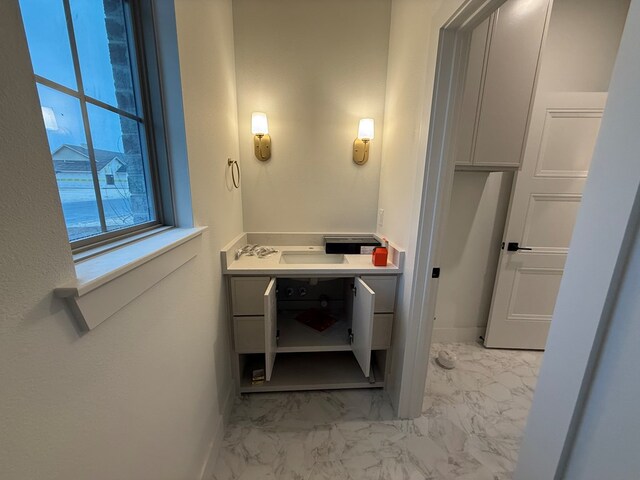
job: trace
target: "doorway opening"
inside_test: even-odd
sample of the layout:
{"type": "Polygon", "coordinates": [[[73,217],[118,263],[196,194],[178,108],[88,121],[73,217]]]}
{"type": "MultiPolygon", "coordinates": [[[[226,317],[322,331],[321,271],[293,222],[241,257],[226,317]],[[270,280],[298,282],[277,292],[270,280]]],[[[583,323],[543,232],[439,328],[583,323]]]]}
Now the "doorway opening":
{"type": "Polygon", "coordinates": [[[435,319],[423,360],[427,372],[423,416],[451,420],[453,436],[463,436],[477,448],[485,452],[496,473],[513,471],[526,421],[581,198],[606,101],[608,87],[629,4],[627,0],[608,2],[569,0],[509,0],[477,6],[470,1],[441,31],[425,178],[416,271],[425,276],[421,319],[435,319]],[[455,369],[446,370],[435,359],[442,350],[457,358],[455,369]],[[438,281],[429,275],[434,267],[441,268],[438,281]]]}

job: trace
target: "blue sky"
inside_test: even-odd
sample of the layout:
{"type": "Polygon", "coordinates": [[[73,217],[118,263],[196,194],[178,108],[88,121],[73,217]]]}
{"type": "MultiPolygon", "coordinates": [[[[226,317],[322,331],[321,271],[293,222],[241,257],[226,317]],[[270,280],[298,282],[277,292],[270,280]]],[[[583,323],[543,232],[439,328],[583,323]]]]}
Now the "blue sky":
{"type": "MultiPolygon", "coordinates": [[[[34,70],[36,74],[74,90],[77,89],[62,0],[20,0],[20,4],[34,70]]],[[[73,22],[84,86],[86,94],[116,107],[114,80],[110,63],[102,0],[70,0],[73,22]]],[[[42,107],[50,108],[54,111],[57,128],[46,130],[52,152],[64,143],[82,145],[87,144],[78,99],[39,84],[38,91],[42,107]]],[[[90,112],[90,127],[95,148],[122,151],[122,142],[118,116],[105,110],[97,111],[94,107],[90,112]]]]}

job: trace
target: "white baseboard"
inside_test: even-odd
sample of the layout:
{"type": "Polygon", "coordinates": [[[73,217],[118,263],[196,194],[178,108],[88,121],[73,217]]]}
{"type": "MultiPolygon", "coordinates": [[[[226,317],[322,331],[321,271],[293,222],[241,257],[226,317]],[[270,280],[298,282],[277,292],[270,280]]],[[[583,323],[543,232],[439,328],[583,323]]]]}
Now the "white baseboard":
{"type": "Polygon", "coordinates": [[[229,420],[234,401],[234,388],[232,384],[227,393],[222,410],[222,414],[218,416],[215,433],[209,447],[209,453],[203,466],[200,478],[202,480],[208,480],[212,478],[217,460],[222,444],[227,424],[229,420]]]}
{"type": "Polygon", "coordinates": [[[469,343],[478,341],[479,336],[483,336],[486,330],[486,327],[452,327],[442,328],[434,327],[432,335],[432,343],[469,343]]]}

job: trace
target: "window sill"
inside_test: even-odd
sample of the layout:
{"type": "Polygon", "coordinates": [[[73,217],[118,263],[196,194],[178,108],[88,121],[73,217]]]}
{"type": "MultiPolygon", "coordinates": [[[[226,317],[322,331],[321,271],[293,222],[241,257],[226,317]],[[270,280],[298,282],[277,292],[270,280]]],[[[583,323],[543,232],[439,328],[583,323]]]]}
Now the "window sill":
{"type": "Polygon", "coordinates": [[[57,297],[65,298],[78,322],[86,330],[91,330],[157,283],[198,254],[201,248],[201,236],[207,227],[195,228],[172,228],[138,241],[76,263],[76,281],[53,290],[57,297]]]}

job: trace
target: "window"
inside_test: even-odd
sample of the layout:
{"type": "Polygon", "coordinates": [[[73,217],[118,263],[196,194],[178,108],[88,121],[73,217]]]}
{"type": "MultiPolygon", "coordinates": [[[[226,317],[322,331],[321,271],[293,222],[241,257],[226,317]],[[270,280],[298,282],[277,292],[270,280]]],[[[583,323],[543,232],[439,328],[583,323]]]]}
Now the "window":
{"type": "Polygon", "coordinates": [[[156,187],[158,173],[154,155],[155,149],[150,128],[149,91],[144,81],[146,77],[139,14],[133,0],[19,0],[43,116],[69,238],[73,248],[77,248],[135,232],[158,224],[162,221],[159,192],[156,187]]]}

